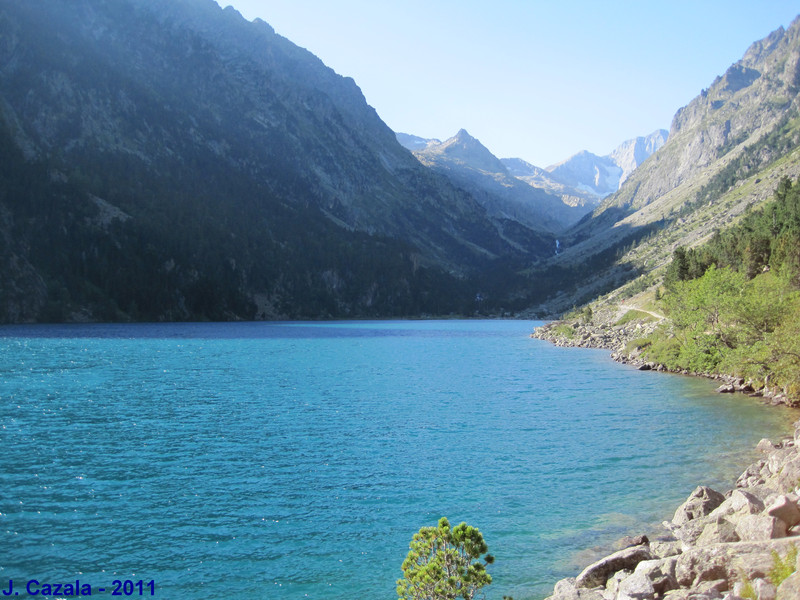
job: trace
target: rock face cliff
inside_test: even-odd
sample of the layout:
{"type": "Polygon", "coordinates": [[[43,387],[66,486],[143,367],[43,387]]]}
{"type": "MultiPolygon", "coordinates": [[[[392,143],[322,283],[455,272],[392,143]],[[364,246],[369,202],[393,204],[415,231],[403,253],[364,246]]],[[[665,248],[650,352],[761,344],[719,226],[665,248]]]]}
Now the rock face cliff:
{"type": "Polygon", "coordinates": [[[800,84],[800,21],[796,20],[787,30],[781,28],[751,46],[740,61],[731,66],[724,75],[718,77],[690,103],[678,111],[673,119],[668,143],[655,161],[650,162],[645,169],[641,169],[625,189],[608,203],[608,207],[640,208],[658,199],[668,191],[708,169],[718,169],[726,159],[731,160],[746,147],[774,129],[783,118],[797,112],[800,84]]]}
{"type": "Polygon", "coordinates": [[[602,255],[613,257],[613,261],[594,272],[563,298],[549,302],[549,308],[555,312],[597,296],[638,275],[649,272],[668,262],[676,246],[693,246],[708,238],[715,230],[735,221],[750,208],[768,200],[784,176],[794,179],[800,175],[800,19],[796,19],[787,29],[780,28],[748,49],[743,58],[718,77],[691,102],[676,113],[666,142],[631,173],[616,193],[608,197],[587,217],[560,237],[563,250],[556,261],[561,268],[575,268],[602,255]]]}
{"type": "MultiPolygon", "coordinates": [[[[713,172],[720,170],[748,147],[780,125],[787,118],[797,114],[800,85],[800,21],[796,20],[787,30],[780,28],[763,40],[753,44],[741,60],[732,66],[689,104],[678,111],[673,120],[668,141],[660,152],[632,176],[623,189],[602,206],[600,211],[616,208],[631,212],[663,199],[666,194],[690,181],[703,182],[713,172]]],[[[760,164],[766,164],[782,152],[765,148],[760,164]]]]}
{"type": "Polygon", "coordinates": [[[624,142],[606,156],[599,156],[587,151],[580,152],[561,162],[545,168],[552,178],[562,183],[587,192],[599,198],[603,198],[618,191],[621,186],[631,173],[666,142],[668,135],[667,130],[658,130],[647,136],[641,136],[624,142]]]}
{"type": "MultiPolygon", "coordinates": [[[[534,187],[511,174],[505,164],[493,154],[478,140],[462,129],[453,137],[443,142],[428,139],[425,146],[414,151],[414,155],[425,165],[448,178],[456,184],[470,192],[492,216],[517,221],[533,229],[548,232],[557,232],[574,223],[586,213],[587,209],[565,204],[560,197],[543,189],[534,187]]],[[[422,145],[419,139],[410,144],[422,145]]]]}
{"type": "Polygon", "coordinates": [[[24,2],[0,0],[0,135],[5,159],[1,165],[0,234],[4,275],[0,320],[247,318],[291,316],[389,315],[472,310],[476,290],[501,302],[508,290],[485,282],[483,275],[551,250],[551,237],[489,213],[473,196],[423,166],[397,142],[394,135],[367,103],[353,80],[339,76],[311,54],[278,35],[263,21],[248,22],[232,8],[222,9],[212,0],[93,0],[24,2]]]}

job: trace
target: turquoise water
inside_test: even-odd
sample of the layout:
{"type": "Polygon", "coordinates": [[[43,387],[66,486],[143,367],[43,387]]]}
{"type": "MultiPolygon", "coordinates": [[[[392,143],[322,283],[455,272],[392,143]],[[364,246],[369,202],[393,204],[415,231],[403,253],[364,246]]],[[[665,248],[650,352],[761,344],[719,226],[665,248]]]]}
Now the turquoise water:
{"type": "Polygon", "coordinates": [[[496,560],[486,598],[542,599],[558,578],[572,575],[590,556],[584,550],[648,528],[670,514],[699,482],[730,487],[761,437],[782,437],[793,415],[746,398],[716,395],[710,381],[639,371],[611,362],[607,352],[558,348],[527,337],[535,324],[522,321],[393,321],[377,322],[49,326],[0,328],[0,588],[27,582],[75,582],[110,589],[112,580],[154,582],[156,599],[391,599],[412,533],[444,516],[480,527],[496,560]]]}

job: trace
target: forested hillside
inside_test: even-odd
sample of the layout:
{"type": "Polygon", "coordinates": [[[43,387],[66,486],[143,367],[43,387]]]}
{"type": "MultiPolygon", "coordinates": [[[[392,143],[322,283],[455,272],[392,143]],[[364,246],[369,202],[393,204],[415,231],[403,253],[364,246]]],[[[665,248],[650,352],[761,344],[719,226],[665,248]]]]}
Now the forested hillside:
{"type": "Polygon", "coordinates": [[[669,319],[652,337],[635,341],[631,346],[641,349],[646,358],[674,370],[684,370],[695,373],[727,373],[750,380],[753,388],[778,387],[791,397],[800,400],[800,180],[794,183],[787,179],[781,182],[772,201],[745,216],[736,226],[717,232],[710,241],[696,248],[677,248],[665,275],[663,296],[660,302],[669,319]]]}

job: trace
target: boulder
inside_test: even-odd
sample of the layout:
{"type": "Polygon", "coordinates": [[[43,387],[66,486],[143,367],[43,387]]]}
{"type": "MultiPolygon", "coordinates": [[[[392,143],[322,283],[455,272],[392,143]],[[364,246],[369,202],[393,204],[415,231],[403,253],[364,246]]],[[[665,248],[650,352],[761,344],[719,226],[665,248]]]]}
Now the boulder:
{"type": "Polygon", "coordinates": [[[580,589],[576,587],[574,578],[569,578],[560,581],[555,585],[553,595],[545,600],[606,600],[599,591],[586,589],[580,589]]]}
{"type": "Polygon", "coordinates": [[[776,449],[767,456],[767,466],[769,474],[772,475],[780,474],[785,467],[786,463],[797,457],[797,453],[793,447],[782,448],[776,449]]]}
{"type": "Polygon", "coordinates": [[[614,553],[586,567],[576,579],[576,588],[587,588],[604,587],[611,576],[615,573],[622,570],[633,570],[640,562],[654,558],[648,546],[634,546],[614,553]]]}
{"type": "Polygon", "coordinates": [[[776,600],[776,588],[769,580],[762,578],[758,578],[753,581],[753,589],[756,593],[756,597],[760,600],[776,600]]]}
{"type": "Polygon", "coordinates": [[[694,591],[701,597],[704,595],[709,598],[722,598],[722,592],[728,591],[729,588],[727,579],[718,579],[720,580],[707,581],[699,583],[694,591]]]}
{"type": "Polygon", "coordinates": [[[797,489],[800,478],[800,454],[793,448],[790,456],[781,466],[779,471],[768,481],[779,493],[788,493],[793,492],[797,489]]]}
{"type": "Polygon", "coordinates": [[[663,558],[672,557],[680,554],[682,544],[678,541],[657,541],[657,540],[650,543],[650,549],[655,558],[663,558]]]}
{"type": "Polygon", "coordinates": [[[698,547],[677,557],[675,575],[677,581],[680,586],[686,588],[696,587],[702,582],[727,580],[729,576],[730,557],[722,546],[716,545],[707,547],[698,547]]]}
{"type": "Polygon", "coordinates": [[[703,529],[702,532],[696,540],[696,545],[706,545],[716,543],[727,543],[740,541],[740,537],[736,532],[736,527],[734,523],[723,518],[717,518],[708,523],[703,529]]]}
{"type": "Polygon", "coordinates": [[[761,452],[766,453],[771,452],[774,448],[773,443],[769,439],[763,438],[765,439],[761,439],[755,448],[761,452]]]}
{"type": "Polygon", "coordinates": [[[765,508],[763,501],[757,496],[751,492],[741,489],[737,489],[732,492],[730,497],[724,500],[710,515],[711,518],[726,518],[742,516],[749,514],[760,514],[765,508]]]}
{"type": "Polygon", "coordinates": [[[741,517],[736,525],[735,532],[742,541],[763,541],[785,537],[787,532],[786,524],[779,519],[771,516],[758,514],[750,514],[741,517]]]}
{"type": "Polygon", "coordinates": [[[653,600],[656,596],[656,591],[652,581],[648,577],[641,573],[634,573],[622,581],[619,585],[616,600],[653,600]]]}
{"type": "Polygon", "coordinates": [[[645,535],[640,535],[633,537],[629,536],[625,536],[617,541],[614,546],[618,549],[623,549],[634,546],[649,544],[649,538],[645,535]]]}
{"type": "Polygon", "coordinates": [[[731,502],[730,507],[734,514],[757,514],[763,511],[765,507],[763,502],[760,497],[756,495],[753,491],[736,490],[731,493],[730,500],[731,502]]]}
{"type": "Polygon", "coordinates": [[[677,558],[672,558],[664,560],[649,560],[640,562],[631,576],[620,583],[618,600],[636,599],[645,598],[641,595],[647,590],[652,590],[653,595],[661,597],[665,592],[679,588],[675,573],[677,558]]]}
{"type": "Polygon", "coordinates": [[[692,520],[681,526],[674,529],[673,533],[677,539],[681,542],[681,550],[693,546],[697,544],[699,539],[706,527],[717,520],[722,520],[722,517],[716,517],[710,516],[708,517],[703,517],[692,520]]]}
{"type": "Polygon", "coordinates": [[[800,509],[798,506],[798,497],[793,494],[789,495],[779,495],[767,508],[765,513],[769,516],[775,517],[783,521],[787,527],[792,527],[800,523],[800,509]]]}
{"type": "Polygon", "coordinates": [[[796,600],[800,598],[800,570],[791,575],[780,584],[777,589],[776,592],[775,600],[796,600]]]}
{"type": "Polygon", "coordinates": [[[768,469],[767,462],[766,460],[762,460],[749,466],[740,476],[736,482],[736,488],[748,488],[765,483],[766,478],[771,474],[768,469]]]}
{"type": "Polygon", "coordinates": [[[604,597],[616,600],[620,584],[625,579],[632,575],[632,571],[627,570],[623,570],[617,572],[608,579],[606,585],[604,597]]]}
{"type": "Polygon", "coordinates": [[[759,578],[768,579],[770,573],[775,565],[773,551],[784,557],[795,542],[787,537],[769,542],[745,542],[729,545],[728,556],[730,567],[729,572],[734,580],[746,579],[752,582],[759,578]]]}
{"type": "MultiPolygon", "coordinates": [[[[695,590],[681,589],[668,592],[664,597],[664,600],[722,600],[722,596],[717,592],[700,594],[695,590]]],[[[740,600],[738,599],[724,599],[727,600],[740,600]]]]}
{"type": "Polygon", "coordinates": [[[694,519],[708,515],[715,509],[722,504],[725,499],[723,495],[710,488],[703,486],[698,486],[688,498],[676,511],[672,521],[675,525],[682,525],[694,519]]]}
{"type": "Polygon", "coordinates": [[[726,600],[744,600],[743,594],[748,594],[747,585],[752,585],[748,580],[747,582],[740,580],[735,582],[734,581],[731,598],[726,597],[726,600]]]}

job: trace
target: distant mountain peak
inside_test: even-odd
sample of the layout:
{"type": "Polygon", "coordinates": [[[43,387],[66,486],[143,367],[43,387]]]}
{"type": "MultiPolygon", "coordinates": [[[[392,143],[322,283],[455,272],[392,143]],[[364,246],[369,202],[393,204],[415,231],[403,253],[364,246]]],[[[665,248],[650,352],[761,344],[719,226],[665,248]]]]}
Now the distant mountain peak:
{"type": "Polygon", "coordinates": [[[463,128],[458,131],[456,135],[439,144],[431,144],[421,153],[432,155],[440,154],[445,155],[450,159],[489,173],[507,173],[507,169],[497,157],[476,138],[471,135],[463,128]]]}
{"type": "Polygon", "coordinates": [[[586,150],[577,153],[565,160],[550,166],[545,169],[557,180],[564,184],[569,185],[603,198],[617,191],[621,185],[633,171],[666,142],[669,132],[663,129],[659,129],[650,134],[630,139],[622,143],[608,155],[598,156],[586,150]]]}

